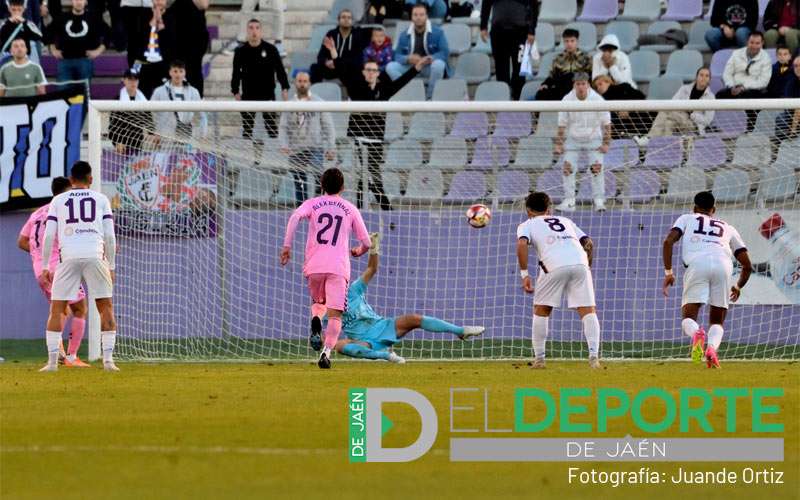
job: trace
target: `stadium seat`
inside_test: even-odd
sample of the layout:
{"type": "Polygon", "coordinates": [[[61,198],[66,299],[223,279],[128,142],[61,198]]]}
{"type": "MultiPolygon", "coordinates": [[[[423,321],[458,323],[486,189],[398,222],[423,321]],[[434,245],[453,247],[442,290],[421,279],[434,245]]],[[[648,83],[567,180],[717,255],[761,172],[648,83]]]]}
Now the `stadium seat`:
{"type": "Polygon", "coordinates": [[[492,135],[495,137],[503,137],[509,139],[517,139],[530,135],[532,126],[531,114],[527,112],[497,112],[495,119],[495,126],[492,135]]]}
{"type": "Polygon", "coordinates": [[[636,50],[629,55],[632,71],[632,76],[636,82],[649,82],[660,76],[660,60],[659,56],[656,52],[649,50],[636,50]]]}
{"type": "Polygon", "coordinates": [[[741,202],[746,201],[749,195],[751,183],[747,172],[736,168],[725,168],[716,173],[712,187],[712,192],[715,198],[719,202],[741,202]]]}
{"type": "Polygon", "coordinates": [[[328,31],[336,28],[336,24],[320,24],[314,26],[312,30],[307,48],[307,51],[312,52],[316,55],[318,52],[328,31]]]}
{"type": "Polygon", "coordinates": [[[629,173],[627,186],[624,198],[633,203],[647,203],[659,195],[661,188],[661,181],[658,173],[649,169],[638,169],[629,173]]]}
{"type": "Polygon", "coordinates": [[[771,157],[771,146],[768,136],[754,133],[742,135],[736,139],[735,144],[733,158],[730,165],[737,167],[759,167],[766,166],[770,163],[771,157]]]}
{"type": "Polygon", "coordinates": [[[581,13],[576,20],[580,21],[598,23],[605,23],[617,16],[619,12],[619,4],[617,0],[584,0],[583,8],[581,13]]]}
{"type": "Polygon", "coordinates": [[[442,79],[437,82],[432,95],[432,101],[463,101],[468,100],[467,85],[466,81],[460,78],[452,78],[450,79],[442,79]]]}
{"type": "Polygon", "coordinates": [[[703,0],[668,0],[666,12],[661,16],[661,20],[682,21],[687,22],[698,18],[702,16],[703,0]]]}
{"type": "Polygon", "coordinates": [[[499,81],[485,81],[478,86],[473,101],[510,101],[510,88],[507,83],[499,81]]]}
{"type": "Polygon", "coordinates": [[[328,16],[325,21],[328,23],[336,23],[340,10],[347,9],[352,12],[354,25],[358,24],[364,16],[365,10],[365,2],[362,0],[335,0],[330,8],[328,16]]]}
{"type": "Polygon", "coordinates": [[[649,168],[664,169],[672,169],[680,166],[683,159],[683,151],[681,138],[674,136],[666,136],[664,137],[654,137],[649,140],[645,156],[644,166],[649,168]]]}
{"type": "Polygon", "coordinates": [[[240,171],[236,183],[236,187],[232,197],[232,201],[239,204],[258,203],[268,203],[271,199],[273,191],[273,174],[269,171],[252,168],[245,168],[240,171]]]}
{"type": "Polygon", "coordinates": [[[734,49],[721,49],[713,53],[710,64],[710,69],[712,77],[716,76],[722,78],[726,64],[732,53],[734,49]]]}
{"type": "MultiPolygon", "coordinates": [[[[681,30],[681,24],[675,21],[655,21],[648,26],[647,30],[647,34],[652,35],[660,35],[671,29],[681,30]]],[[[644,48],[658,52],[671,52],[677,49],[674,44],[653,44],[651,45],[642,45],[642,48],[644,48]]]]}
{"type": "Polygon", "coordinates": [[[347,132],[349,121],[349,113],[345,112],[336,112],[331,114],[334,126],[334,132],[336,140],[341,140],[347,138],[347,132]]]}
{"type": "Polygon", "coordinates": [[[563,174],[561,168],[553,168],[544,172],[537,178],[536,185],[536,190],[538,191],[547,193],[550,197],[553,203],[558,203],[564,198],[563,183],[563,174]]]}
{"type": "Polygon", "coordinates": [[[484,198],[487,192],[486,180],[485,176],[482,172],[472,171],[459,171],[454,176],[450,184],[448,192],[444,198],[445,201],[452,202],[475,202],[484,198]]]}
{"type": "Polygon", "coordinates": [[[350,171],[354,170],[353,149],[353,141],[347,140],[337,144],[335,166],[339,168],[343,171],[350,171]]]}
{"type": "Polygon", "coordinates": [[[341,88],[338,84],[328,82],[319,82],[311,85],[310,89],[311,93],[326,101],[342,101],[341,88]]]}
{"type": "Polygon", "coordinates": [[[431,149],[430,159],[428,165],[431,168],[435,168],[447,170],[454,170],[463,168],[467,163],[467,149],[465,140],[457,137],[442,137],[434,140],[431,149]]]}
{"type": "Polygon", "coordinates": [[[721,111],[716,111],[711,125],[718,130],[717,135],[725,139],[734,138],[746,133],[747,129],[747,119],[745,111],[737,110],[725,110],[721,111]]]}
{"type": "Polygon", "coordinates": [[[517,148],[514,165],[516,168],[533,169],[539,169],[544,170],[552,167],[554,158],[553,145],[552,139],[548,137],[532,136],[520,139],[517,148]]]}
{"type": "Polygon", "coordinates": [[[469,166],[471,168],[484,169],[489,170],[498,167],[504,167],[508,165],[510,161],[510,149],[508,141],[504,138],[498,137],[481,137],[476,140],[473,156],[469,166]]]}
{"type": "Polygon", "coordinates": [[[711,27],[709,22],[705,20],[699,19],[692,23],[689,32],[689,37],[688,42],[684,49],[688,49],[697,50],[703,52],[709,52],[710,48],[705,40],[705,34],[711,27]]]}
{"type": "Polygon", "coordinates": [[[384,134],[384,139],[389,142],[400,139],[404,134],[404,130],[403,117],[401,113],[387,113],[384,134]]]}
{"type": "Polygon", "coordinates": [[[798,184],[797,177],[792,166],[776,165],[763,168],[760,171],[759,183],[756,198],[762,201],[773,201],[782,200],[796,196],[798,184]]]}
{"type": "Polygon", "coordinates": [[[289,56],[289,65],[291,68],[291,76],[294,77],[300,71],[308,72],[312,64],[316,63],[317,51],[293,51],[289,56]]]}
{"type": "Polygon", "coordinates": [[[505,170],[498,174],[495,187],[493,194],[502,202],[520,200],[524,199],[530,193],[530,178],[528,172],[517,170],[505,170]]]}
{"type": "Polygon", "coordinates": [[[696,193],[707,188],[707,183],[705,173],[701,169],[694,167],[681,167],[670,172],[668,180],[668,185],[666,194],[664,198],[669,201],[678,202],[687,202],[693,199],[696,193]]]}
{"type": "Polygon", "coordinates": [[[488,114],[481,112],[458,112],[455,116],[450,134],[450,136],[466,139],[476,139],[488,135],[489,129],[489,125],[488,114]]]}
{"type": "MultiPolygon", "coordinates": [[[[593,174],[590,173],[582,168],[576,200],[580,202],[588,202],[593,200],[592,187],[591,182],[593,174]]],[[[617,189],[616,181],[616,177],[613,171],[607,170],[603,172],[605,181],[604,186],[604,193],[607,200],[615,198],[617,189]]]]}
{"type": "Polygon", "coordinates": [[[620,49],[624,52],[629,53],[638,46],[639,28],[638,24],[636,22],[628,21],[611,21],[606,27],[605,34],[612,34],[616,35],[620,43],[620,49]]]}
{"type": "Polygon", "coordinates": [[[643,22],[654,21],[658,19],[661,13],[661,9],[660,0],[638,0],[634,1],[629,1],[625,2],[623,13],[617,17],[617,20],[633,21],[638,22],[643,22]]]}
{"type": "Polygon", "coordinates": [[[540,80],[535,80],[533,81],[529,81],[525,83],[521,91],[520,97],[519,101],[527,101],[534,100],[535,96],[542,81],[540,80]]]}
{"type": "MultiPolygon", "coordinates": [[[[293,175],[290,173],[285,173],[275,180],[278,182],[277,191],[274,200],[275,203],[292,207],[296,202],[295,185],[293,175]]],[[[306,193],[310,192],[309,188],[310,184],[306,176],[306,193]]],[[[346,185],[354,185],[352,184],[347,184],[347,177],[345,177],[346,185]]]]}
{"type": "Polygon", "coordinates": [[[461,54],[457,61],[453,77],[462,79],[471,84],[480,83],[489,80],[491,73],[491,59],[487,54],[472,52],[461,54]]]}
{"type": "Polygon", "coordinates": [[[776,159],[772,166],[789,167],[794,169],[798,162],[798,158],[800,158],[800,143],[796,140],[792,141],[788,140],[784,140],[780,145],[776,159]]]}
{"type": "Polygon", "coordinates": [[[709,84],[709,88],[711,92],[715,94],[724,88],[724,85],[721,78],[722,77],[712,76],[709,84]]]}
{"type": "Polygon", "coordinates": [[[552,65],[553,61],[558,55],[558,51],[553,51],[545,54],[541,57],[537,70],[537,78],[542,80],[546,79],[550,72],[552,65]]]}
{"type": "Polygon", "coordinates": [[[612,141],[608,152],[604,158],[604,167],[610,169],[629,168],[638,166],[640,163],[639,153],[640,154],[638,145],[631,139],[618,139],[612,141]]]}
{"type": "Polygon", "coordinates": [[[389,99],[391,101],[426,101],[426,96],[424,82],[420,79],[413,79],[389,99]]]}
{"type": "Polygon", "coordinates": [[[282,154],[276,154],[276,151],[279,151],[280,145],[277,138],[265,138],[261,158],[261,166],[265,168],[280,169],[284,169],[288,168],[288,158],[282,154]]]}
{"type": "MultiPolygon", "coordinates": [[[[394,201],[402,197],[401,178],[397,172],[389,171],[383,171],[381,174],[384,192],[390,200],[394,201]]],[[[378,201],[372,193],[370,195],[371,204],[378,205],[378,201]]]]}
{"type": "Polygon", "coordinates": [[[701,137],[694,140],[693,145],[688,152],[686,165],[692,167],[699,167],[707,170],[715,168],[725,164],[727,152],[724,142],[718,137],[701,137]]]}
{"type": "Polygon", "coordinates": [[[683,84],[683,80],[679,78],[668,76],[660,76],[650,81],[648,92],[647,99],[652,100],[670,100],[683,84]]]}
{"type": "Polygon", "coordinates": [[[781,113],[781,111],[775,110],[761,110],[758,114],[754,127],[753,133],[757,135],[762,135],[768,137],[773,137],[775,134],[775,120],[781,113]]]}
{"type": "Polygon", "coordinates": [[[555,46],[555,39],[554,28],[552,24],[543,22],[538,22],[536,29],[536,42],[537,48],[540,54],[545,54],[553,50],[555,46]]]}
{"type": "Polygon", "coordinates": [[[419,112],[412,115],[407,135],[407,138],[423,141],[431,141],[441,136],[445,135],[445,117],[443,113],[433,112],[419,112]]]}
{"type": "Polygon", "coordinates": [[[556,137],[558,125],[558,112],[540,112],[538,119],[537,126],[535,135],[542,137],[556,137]]]}
{"type": "Polygon", "coordinates": [[[422,149],[420,145],[416,140],[406,139],[401,139],[389,145],[384,164],[385,170],[412,170],[418,167],[422,164],[422,149]]]}
{"type": "Polygon", "coordinates": [[[432,169],[419,169],[410,172],[408,179],[404,198],[411,201],[431,201],[441,199],[444,193],[444,180],[440,170],[432,169]]]}
{"type": "Polygon", "coordinates": [[[703,57],[701,53],[695,50],[691,50],[683,49],[672,52],[669,56],[666,69],[664,76],[679,78],[686,82],[693,81],[699,68],[703,66],[703,57]]]}
{"type": "Polygon", "coordinates": [[[471,47],[471,32],[470,27],[465,24],[447,23],[441,26],[445,35],[449,49],[450,55],[459,55],[469,51],[471,47]]]}
{"type": "MultiPolygon", "coordinates": [[[[579,49],[588,53],[595,50],[598,42],[596,26],[594,24],[587,22],[573,22],[564,27],[567,29],[576,29],[579,33],[579,49]]],[[[563,51],[563,44],[560,45],[558,50],[559,52],[563,51]]]]}
{"type": "Polygon", "coordinates": [[[540,5],[538,21],[556,24],[563,24],[574,20],[577,13],[577,0],[542,0],[540,5]]]}

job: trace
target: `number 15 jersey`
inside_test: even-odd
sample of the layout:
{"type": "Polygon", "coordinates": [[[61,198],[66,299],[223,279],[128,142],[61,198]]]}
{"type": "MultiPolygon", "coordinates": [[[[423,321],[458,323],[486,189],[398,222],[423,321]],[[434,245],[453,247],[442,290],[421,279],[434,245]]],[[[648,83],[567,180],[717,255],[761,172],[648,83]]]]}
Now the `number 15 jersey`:
{"type": "Polygon", "coordinates": [[[340,196],[323,195],[306,201],[296,209],[289,221],[284,241],[284,247],[290,247],[296,226],[300,219],[309,219],[309,227],[305,251],[305,256],[303,272],[305,276],[321,273],[330,273],[350,279],[350,236],[352,232],[365,246],[369,247],[370,239],[363,219],[358,209],[351,203],[340,196]]]}
{"type": "Polygon", "coordinates": [[[529,244],[534,246],[543,271],[548,272],[561,267],[580,265],[588,266],[588,257],[582,245],[582,239],[589,237],[567,217],[548,215],[542,215],[530,218],[518,226],[517,233],[518,239],[525,238],[529,244]]]}
{"type": "Polygon", "coordinates": [[[744,242],[736,229],[723,221],[701,213],[693,213],[680,216],[673,225],[673,229],[680,232],[682,239],[682,259],[685,266],[690,266],[696,259],[712,259],[724,262],[730,262],[733,256],[742,251],[746,250],[744,242]]]}
{"type": "Polygon", "coordinates": [[[89,189],[74,189],[60,194],[52,199],[49,208],[47,220],[57,222],[57,235],[60,246],[60,256],[62,261],[84,258],[90,258],[103,259],[105,252],[104,227],[104,220],[112,218],[111,204],[105,194],[89,189]]]}

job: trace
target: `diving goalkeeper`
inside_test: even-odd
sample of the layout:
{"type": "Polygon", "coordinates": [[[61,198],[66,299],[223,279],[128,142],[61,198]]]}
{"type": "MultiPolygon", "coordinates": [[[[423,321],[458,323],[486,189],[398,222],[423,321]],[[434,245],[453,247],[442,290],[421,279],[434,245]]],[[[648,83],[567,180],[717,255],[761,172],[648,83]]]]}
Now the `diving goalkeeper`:
{"type": "Polygon", "coordinates": [[[369,253],[368,266],[362,275],[349,286],[347,293],[347,308],[343,315],[342,332],[345,336],[339,339],[335,347],[336,352],[355,358],[380,359],[396,363],[405,363],[405,359],[392,351],[392,346],[398,342],[407,334],[418,327],[431,332],[448,332],[463,340],[483,334],[485,327],[461,327],[436,318],[417,314],[406,314],[391,318],[385,318],[377,314],[367,302],[365,298],[367,286],[378,270],[380,233],[371,233],[372,244],[369,253]]]}

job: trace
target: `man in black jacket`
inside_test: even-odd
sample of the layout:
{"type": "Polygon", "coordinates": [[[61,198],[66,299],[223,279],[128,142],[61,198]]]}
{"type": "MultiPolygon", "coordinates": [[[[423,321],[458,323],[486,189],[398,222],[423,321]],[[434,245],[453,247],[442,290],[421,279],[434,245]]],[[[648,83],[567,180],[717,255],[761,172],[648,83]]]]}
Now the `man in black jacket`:
{"type": "MultiPolygon", "coordinates": [[[[336,75],[344,84],[352,101],[387,101],[408,83],[426,66],[432,64],[432,58],[427,56],[419,60],[416,64],[397,79],[393,81],[386,72],[380,72],[376,62],[370,61],[363,63],[361,72],[348,71],[350,66],[339,59],[338,51],[332,39],[326,38],[324,43],[331,56],[336,75]]],[[[361,159],[366,162],[371,178],[369,185],[370,191],[375,195],[382,210],[391,210],[391,205],[383,189],[380,167],[383,161],[383,141],[386,117],[384,113],[351,113],[349,120],[347,137],[354,137],[362,146],[366,153],[361,159]]],[[[362,207],[362,193],[361,180],[358,181],[357,206],[362,207]]]]}
{"type": "MultiPolygon", "coordinates": [[[[18,38],[22,38],[25,42],[29,56],[34,60],[34,52],[31,51],[31,42],[36,42],[42,40],[42,33],[35,23],[25,18],[25,0],[8,0],[9,17],[0,23],[0,52],[10,52],[10,48],[12,40],[18,38]]],[[[35,57],[35,62],[38,62],[38,51],[35,57]]]]}
{"type": "MultiPolygon", "coordinates": [[[[339,65],[346,64],[350,72],[358,73],[362,66],[363,50],[369,45],[371,37],[371,31],[353,27],[353,16],[351,10],[343,9],[338,16],[338,27],[331,30],[326,34],[325,41],[331,40],[340,60],[339,65]]],[[[333,63],[332,53],[324,41],[318,53],[317,62],[310,67],[310,74],[312,83],[316,83],[326,79],[333,79],[337,78],[333,63]]]]}
{"type": "MultiPolygon", "coordinates": [[[[234,53],[231,91],[236,100],[243,100],[247,101],[262,100],[272,101],[275,97],[275,84],[276,80],[281,84],[283,101],[288,99],[289,82],[277,48],[262,39],[262,27],[260,21],[256,19],[250,19],[247,25],[247,41],[238,47],[234,53]]],[[[242,112],[243,128],[243,138],[252,140],[252,135],[256,112],[242,112]]],[[[265,129],[269,137],[277,137],[278,133],[275,113],[266,113],[262,113],[265,129]]]]}
{"type": "Polygon", "coordinates": [[[747,43],[750,33],[756,31],[759,15],[758,0],[715,0],[710,20],[711,28],[706,32],[705,37],[707,43],[714,53],[724,47],[744,47],[747,43]]]}
{"type": "Polygon", "coordinates": [[[485,43],[489,39],[488,24],[490,13],[492,18],[491,39],[492,54],[495,62],[496,76],[497,80],[508,83],[511,88],[513,100],[518,100],[525,81],[524,77],[520,77],[520,54],[526,42],[533,45],[539,10],[538,0],[483,0],[481,7],[480,30],[481,37],[485,43]]]}

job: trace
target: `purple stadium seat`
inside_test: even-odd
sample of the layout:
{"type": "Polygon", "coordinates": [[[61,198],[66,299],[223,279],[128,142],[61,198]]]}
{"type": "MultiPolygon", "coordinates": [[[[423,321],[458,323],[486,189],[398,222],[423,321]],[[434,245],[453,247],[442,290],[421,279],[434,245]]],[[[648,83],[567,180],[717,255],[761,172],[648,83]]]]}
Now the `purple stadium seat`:
{"type": "MultiPolygon", "coordinates": [[[[94,77],[121,77],[127,69],[127,57],[123,54],[101,54],[94,62],[94,77]]],[[[46,75],[52,79],[55,79],[57,72],[57,61],[55,57],[48,55],[43,55],[40,59],[40,63],[46,75]]]]}
{"type": "Polygon", "coordinates": [[[719,132],[715,134],[723,138],[735,138],[747,132],[747,117],[745,112],[740,110],[729,110],[725,111],[716,111],[711,126],[715,126],[719,132]]]}
{"type": "Polygon", "coordinates": [[[577,21],[596,22],[604,23],[615,18],[618,14],[618,0],[585,0],[581,14],[576,19],[577,21]]]}
{"type": "Polygon", "coordinates": [[[495,195],[502,201],[510,201],[523,199],[530,191],[530,179],[528,173],[524,171],[514,170],[508,170],[500,173],[496,182],[495,195]]]}
{"type": "Polygon", "coordinates": [[[733,49],[721,49],[714,53],[712,57],[710,65],[710,69],[712,77],[715,76],[722,77],[725,67],[725,66],[733,51],[733,49]]]}
{"type": "Polygon", "coordinates": [[[453,178],[447,194],[444,199],[448,201],[476,201],[486,196],[487,189],[485,176],[482,172],[470,171],[459,171],[453,178]]]}
{"type": "Polygon", "coordinates": [[[550,197],[552,201],[556,203],[561,201],[564,197],[563,192],[563,176],[561,168],[554,168],[556,169],[547,170],[538,177],[536,184],[536,190],[547,193],[550,197]]]}
{"type": "Polygon", "coordinates": [[[775,48],[766,48],[764,49],[770,57],[771,59],[772,64],[775,64],[777,61],[777,49],[775,48]]]}
{"type": "Polygon", "coordinates": [[[648,144],[644,162],[644,166],[656,168],[675,168],[680,166],[683,156],[682,145],[680,137],[669,136],[665,137],[655,137],[651,138],[648,144]]]}
{"type": "Polygon", "coordinates": [[[212,40],[218,39],[220,30],[219,31],[219,26],[215,25],[210,25],[212,26],[207,26],[207,30],[209,35],[209,39],[212,40]]]}
{"type": "Polygon", "coordinates": [[[668,0],[667,9],[665,13],[661,16],[661,20],[687,21],[691,21],[702,16],[703,0],[668,0]]]}
{"type": "Polygon", "coordinates": [[[627,192],[625,196],[629,201],[636,203],[646,203],[658,196],[661,188],[661,182],[658,173],[652,170],[646,169],[640,169],[631,173],[628,182],[627,192]]]}
{"type": "MultiPolygon", "coordinates": [[[[591,176],[594,175],[587,171],[582,173],[579,184],[576,200],[585,202],[593,200],[591,181],[591,176]]],[[[617,189],[616,184],[616,178],[613,172],[608,170],[604,170],[605,185],[604,189],[606,199],[615,198],[617,189]]]]}
{"type": "Polygon", "coordinates": [[[532,122],[530,113],[526,112],[499,112],[496,116],[494,133],[492,135],[495,137],[512,138],[517,139],[521,137],[525,137],[531,135],[531,126],[532,122]]]}
{"type": "Polygon", "coordinates": [[[508,141],[504,138],[500,137],[482,137],[477,139],[472,160],[469,165],[470,168],[490,169],[494,167],[504,167],[509,164],[511,155],[508,141]]]}
{"type": "Polygon", "coordinates": [[[456,137],[467,139],[474,139],[488,135],[489,123],[487,113],[479,112],[461,112],[456,114],[450,135],[456,137]]]}
{"type": "Polygon", "coordinates": [[[695,138],[693,147],[690,152],[687,159],[687,166],[702,168],[706,170],[715,168],[725,163],[727,158],[725,143],[718,137],[695,138]]]}
{"type": "Polygon", "coordinates": [[[711,78],[709,85],[711,92],[715,94],[724,88],[724,84],[721,77],[715,76],[711,78]]]}
{"type": "Polygon", "coordinates": [[[630,167],[634,167],[640,165],[639,154],[639,146],[631,139],[620,139],[612,141],[609,150],[604,159],[604,167],[611,169],[630,167]]]}

